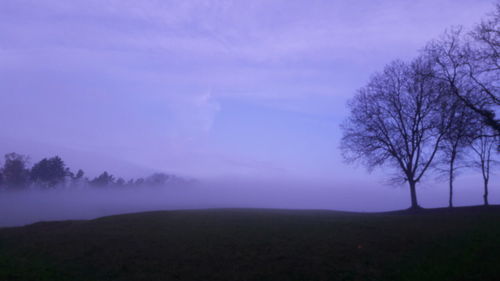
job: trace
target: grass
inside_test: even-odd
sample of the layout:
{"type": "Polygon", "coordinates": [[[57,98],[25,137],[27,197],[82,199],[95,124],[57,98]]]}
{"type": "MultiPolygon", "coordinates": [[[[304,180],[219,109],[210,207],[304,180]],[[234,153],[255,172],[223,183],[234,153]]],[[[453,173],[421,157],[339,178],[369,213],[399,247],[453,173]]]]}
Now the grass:
{"type": "Polygon", "coordinates": [[[398,212],[369,214],[308,210],[212,209],[207,210],[165,211],[121,215],[83,221],[44,222],[22,227],[0,229],[0,280],[230,280],[416,280],[500,280],[500,207],[468,207],[466,208],[426,210],[418,213],[398,212]]]}

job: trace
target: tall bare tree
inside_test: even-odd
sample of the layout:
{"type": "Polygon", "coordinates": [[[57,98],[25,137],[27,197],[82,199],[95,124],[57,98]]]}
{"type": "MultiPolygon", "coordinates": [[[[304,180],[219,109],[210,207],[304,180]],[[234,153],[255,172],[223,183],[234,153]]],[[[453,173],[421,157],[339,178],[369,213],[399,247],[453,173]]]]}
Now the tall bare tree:
{"type": "Polygon", "coordinates": [[[500,75],[500,2],[498,2],[496,6],[496,10],[480,23],[476,27],[469,35],[473,38],[472,47],[473,55],[471,63],[471,79],[477,83],[482,91],[482,93],[490,98],[491,102],[497,105],[500,105],[500,87],[499,83],[500,75]]]}
{"type": "Polygon", "coordinates": [[[448,30],[440,38],[429,43],[424,50],[424,54],[434,62],[436,78],[441,79],[449,84],[451,92],[478,115],[482,117],[484,123],[493,129],[493,134],[500,134],[500,121],[496,116],[500,103],[500,2],[496,7],[496,11],[478,25],[469,33],[464,33],[461,27],[455,27],[448,30]]]}
{"type": "Polygon", "coordinates": [[[480,23],[475,28],[469,35],[472,39],[470,44],[469,51],[471,55],[468,63],[470,79],[477,85],[479,93],[486,103],[490,105],[489,110],[484,111],[483,116],[486,120],[486,124],[496,131],[496,135],[500,134],[500,120],[495,118],[495,114],[500,104],[500,1],[496,6],[496,10],[480,23]]]}
{"type": "Polygon", "coordinates": [[[480,63],[471,46],[469,38],[464,35],[461,27],[455,27],[448,30],[437,40],[431,41],[424,49],[423,54],[433,65],[433,73],[435,78],[447,84],[449,93],[457,98],[466,106],[482,119],[484,123],[496,130],[498,123],[495,117],[495,111],[496,105],[493,99],[489,95],[485,94],[483,88],[490,86],[494,80],[490,78],[482,78],[483,82],[479,85],[480,79],[474,79],[473,72],[480,63]]]}
{"type": "Polygon", "coordinates": [[[488,130],[491,128],[487,127],[483,127],[479,137],[475,139],[471,146],[477,157],[473,162],[473,165],[481,170],[481,172],[483,179],[483,187],[484,191],[483,196],[484,205],[488,207],[489,203],[488,198],[489,192],[488,188],[489,184],[491,167],[497,162],[493,159],[494,155],[494,148],[498,141],[498,137],[492,137],[488,130]]]}
{"type": "Polygon", "coordinates": [[[449,208],[453,207],[454,186],[453,185],[459,169],[467,165],[460,165],[461,163],[465,164],[465,157],[468,150],[474,139],[478,134],[478,130],[481,126],[481,120],[478,119],[476,114],[453,95],[449,95],[447,98],[451,99],[452,106],[450,108],[449,122],[450,126],[445,130],[442,144],[440,148],[441,154],[440,161],[445,168],[443,169],[438,166],[438,171],[443,172],[448,177],[449,191],[449,208]]]}
{"type": "Polygon", "coordinates": [[[431,165],[441,143],[449,123],[449,105],[443,97],[445,88],[434,76],[431,64],[420,57],[411,63],[397,61],[390,64],[380,73],[374,75],[368,84],[359,90],[353,99],[349,102],[350,116],[342,125],[343,135],[341,146],[344,158],[347,162],[360,161],[369,169],[386,164],[393,166],[399,173],[399,179],[408,182],[411,201],[411,210],[420,208],[417,200],[416,185],[422,178],[431,165]]]}

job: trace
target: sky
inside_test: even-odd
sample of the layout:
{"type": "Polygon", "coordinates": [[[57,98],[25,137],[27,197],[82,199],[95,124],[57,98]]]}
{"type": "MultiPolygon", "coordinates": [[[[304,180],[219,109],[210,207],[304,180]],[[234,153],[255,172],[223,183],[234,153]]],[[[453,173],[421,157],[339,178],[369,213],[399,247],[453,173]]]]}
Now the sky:
{"type": "Polygon", "coordinates": [[[437,37],[447,28],[454,25],[472,26],[493,9],[493,0],[407,0],[311,1],[277,0],[229,1],[221,0],[163,1],[89,0],[84,1],[32,0],[1,0],[0,5],[0,142],[0,153],[17,152],[31,155],[32,161],[58,154],[74,169],[83,168],[91,177],[104,170],[125,177],[137,177],[153,171],[162,171],[198,178],[242,177],[251,178],[281,178],[336,182],[377,182],[384,177],[380,174],[369,174],[362,168],[343,164],[339,149],[341,133],[339,125],[347,116],[346,103],[356,90],[364,85],[372,74],[394,59],[411,59],[430,40],[437,37]]]}

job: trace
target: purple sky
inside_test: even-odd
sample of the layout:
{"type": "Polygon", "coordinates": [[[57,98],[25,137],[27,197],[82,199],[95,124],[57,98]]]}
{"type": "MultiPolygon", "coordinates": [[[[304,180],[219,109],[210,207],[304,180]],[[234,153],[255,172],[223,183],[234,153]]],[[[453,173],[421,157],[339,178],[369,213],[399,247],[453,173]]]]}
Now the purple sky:
{"type": "Polygon", "coordinates": [[[59,153],[72,168],[82,168],[92,175],[105,169],[119,175],[136,177],[152,170],[165,171],[202,178],[231,177],[297,178],[341,183],[353,180],[381,184],[383,174],[368,175],[364,169],[343,165],[338,148],[340,136],[339,124],[346,116],[345,103],[371,74],[393,59],[414,57],[427,41],[438,36],[449,26],[461,24],[469,28],[493,8],[494,1],[485,0],[359,1],[223,1],[150,1],[96,0],[76,1],[2,0],[0,6],[0,118],[3,122],[0,134],[0,153],[15,151],[32,155],[33,160],[59,153]]]}

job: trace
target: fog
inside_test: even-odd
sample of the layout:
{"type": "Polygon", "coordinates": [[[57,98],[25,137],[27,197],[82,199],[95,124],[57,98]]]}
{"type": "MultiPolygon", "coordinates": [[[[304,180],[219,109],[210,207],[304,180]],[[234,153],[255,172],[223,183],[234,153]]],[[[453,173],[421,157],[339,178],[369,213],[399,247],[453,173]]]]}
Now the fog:
{"type": "MultiPolygon", "coordinates": [[[[90,181],[104,171],[127,179],[140,177],[159,171],[178,176],[199,179],[198,184],[189,186],[117,188],[84,188],[68,187],[49,190],[33,187],[30,191],[14,192],[0,191],[0,226],[19,226],[39,221],[89,219],[108,215],[155,210],[214,208],[256,208],[321,209],[366,212],[390,211],[409,207],[408,186],[388,186],[385,167],[381,171],[384,175],[370,174],[345,164],[338,148],[342,137],[339,126],[349,115],[347,103],[375,72],[394,59],[407,60],[416,56],[429,40],[436,39],[450,26],[463,25],[468,31],[493,9],[492,0],[432,1],[266,1],[74,1],[48,0],[7,1],[0,3],[0,120],[4,121],[0,133],[0,157],[7,153],[17,152],[30,157],[26,169],[46,157],[60,156],[74,173],[81,168],[90,181]]],[[[455,206],[482,204],[482,181],[476,170],[473,175],[460,176],[455,185],[455,206]]],[[[420,205],[426,208],[447,206],[447,181],[437,182],[426,175],[428,182],[419,182],[418,197],[420,205]]],[[[500,200],[498,179],[491,179],[490,204],[498,204],[500,200]]]]}
{"type": "MultiPolygon", "coordinates": [[[[117,214],[158,210],[200,209],[211,208],[268,208],[291,209],[319,209],[364,212],[388,211],[409,208],[409,196],[407,186],[389,186],[375,181],[367,182],[353,180],[348,183],[334,183],[236,180],[212,180],[193,185],[162,187],[100,188],[90,187],[47,190],[34,189],[29,191],[15,192],[0,192],[0,226],[19,226],[41,221],[90,219],[117,214]]],[[[455,202],[457,206],[482,204],[482,188],[477,178],[465,178],[461,181],[457,181],[455,202]]],[[[429,182],[421,185],[418,191],[420,204],[427,208],[447,206],[447,191],[446,185],[429,182]]],[[[500,204],[500,192],[497,186],[491,186],[490,204],[500,204]]]]}

